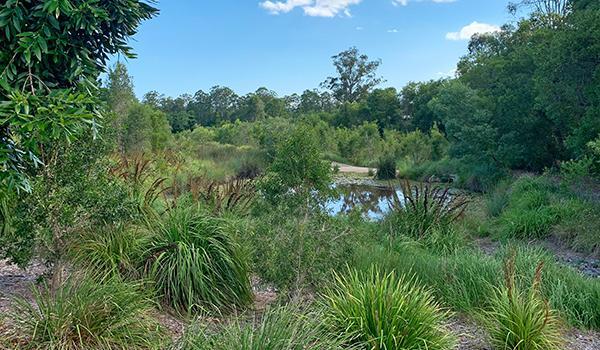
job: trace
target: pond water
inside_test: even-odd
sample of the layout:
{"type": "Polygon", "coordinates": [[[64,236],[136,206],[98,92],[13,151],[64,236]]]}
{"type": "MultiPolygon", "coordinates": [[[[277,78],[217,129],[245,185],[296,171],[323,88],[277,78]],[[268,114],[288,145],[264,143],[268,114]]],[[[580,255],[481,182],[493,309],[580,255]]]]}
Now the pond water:
{"type": "Polygon", "coordinates": [[[337,196],[331,199],[325,204],[325,208],[330,215],[335,215],[348,213],[353,210],[358,210],[367,218],[373,220],[380,220],[389,212],[391,202],[393,202],[393,193],[395,190],[400,199],[404,198],[399,188],[393,189],[389,187],[359,184],[337,184],[333,186],[337,192],[337,196]]]}

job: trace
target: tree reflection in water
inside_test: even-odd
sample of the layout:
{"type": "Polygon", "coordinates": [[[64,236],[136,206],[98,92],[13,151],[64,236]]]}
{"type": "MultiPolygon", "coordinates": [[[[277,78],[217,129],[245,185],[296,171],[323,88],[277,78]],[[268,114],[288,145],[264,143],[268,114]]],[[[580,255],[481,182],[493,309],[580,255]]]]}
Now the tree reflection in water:
{"type": "MultiPolygon", "coordinates": [[[[347,213],[353,210],[358,210],[366,217],[373,220],[380,220],[390,209],[390,202],[393,196],[393,190],[390,188],[359,185],[340,185],[335,187],[338,195],[326,203],[325,208],[330,215],[335,215],[347,213]]],[[[402,194],[400,190],[396,189],[399,197],[402,198],[402,194]]]]}

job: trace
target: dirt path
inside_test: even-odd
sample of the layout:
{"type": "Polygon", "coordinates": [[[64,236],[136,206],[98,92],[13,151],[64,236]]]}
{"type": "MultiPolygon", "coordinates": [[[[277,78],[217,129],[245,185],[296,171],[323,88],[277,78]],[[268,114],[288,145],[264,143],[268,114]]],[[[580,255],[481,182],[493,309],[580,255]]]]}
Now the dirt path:
{"type": "Polygon", "coordinates": [[[336,162],[332,162],[332,166],[333,168],[338,167],[340,173],[348,173],[365,175],[369,174],[370,170],[374,175],[376,169],[372,168],[355,166],[350,165],[336,162]]]}

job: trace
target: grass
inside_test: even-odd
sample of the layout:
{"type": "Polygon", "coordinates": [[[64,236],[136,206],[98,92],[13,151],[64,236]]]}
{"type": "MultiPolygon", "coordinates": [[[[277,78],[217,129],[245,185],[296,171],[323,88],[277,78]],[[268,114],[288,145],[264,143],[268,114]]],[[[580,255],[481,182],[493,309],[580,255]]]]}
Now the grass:
{"type": "Polygon", "coordinates": [[[374,245],[362,247],[353,264],[360,270],[368,271],[374,263],[380,266],[386,271],[394,271],[405,274],[413,274],[425,285],[432,289],[437,298],[457,311],[472,313],[480,309],[490,307],[489,302],[495,294],[495,288],[503,287],[503,263],[513,250],[517,251],[515,263],[518,277],[517,283],[520,288],[525,288],[535,275],[535,268],[540,261],[544,261],[546,266],[543,272],[544,283],[542,287],[542,292],[552,308],[558,311],[559,315],[572,326],[591,329],[600,329],[600,280],[585,277],[572,269],[554,262],[554,258],[543,250],[520,247],[507,247],[500,249],[495,256],[488,256],[475,250],[463,249],[449,255],[441,255],[423,249],[416,244],[400,246],[374,245]]]}
{"type": "Polygon", "coordinates": [[[390,212],[385,219],[384,226],[388,227],[391,235],[396,237],[401,236],[406,236],[421,241],[441,242],[445,245],[458,237],[453,229],[453,225],[463,214],[469,202],[466,198],[457,194],[451,194],[449,188],[443,188],[425,184],[411,186],[408,181],[402,181],[401,185],[402,195],[397,195],[395,190],[390,212]],[[445,239],[444,235],[450,236],[445,239]]]}
{"type": "Polygon", "coordinates": [[[251,321],[237,320],[218,329],[212,330],[200,324],[190,326],[174,350],[328,350],[345,349],[340,338],[326,333],[321,324],[321,315],[317,313],[302,313],[298,307],[293,306],[275,307],[269,310],[260,318],[255,318],[251,321]]]}
{"type": "Polygon", "coordinates": [[[558,350],[562,348],[561,325],[557,312],[550,308],[549,304],[543,297],[541,287],[543,262],[539,263],[535,271],[535,276],[530,287],[526,289],[522,289],[516,286],[514,260],[510,259],[506,262],[505,275],[505,283],[503,287],[497,288],[491,302],[491,307],[484,315],[484,323],[487,329],[491,342],[495,349],[514,350],[558,350]]]}
{"type": "Polygon", "coordinates": [[[354,345],[361,349],[380,350],[409,349],[447,349],[452,347],[453,339],[444,328],[448,315],[434,299],[433,294],[427,289],[420,286],[416,280],[393,273],[385,273],[374,267],[368,272],[349,271],[346,275],[335,275],[336,284],[323,293],[324,322],[333,334],[346,334],[349,338],[349,344],[354,345]]]}
{"type": "Polygon", "coordinates": [[[80,279],[72,277],[56,291],[51,291],[46,288],[34,289],[34,305],[22,298],[16,300],[16,307],[9,316],[14,324],[14,329],[9,340],[23,349],[75,350],[161,349],[165,344],[163,332],[159,326],[149,315],[153,304],[141,291],[143,286],[139,284],[124,283],[116,280],[107,281],[101,284],[87,277],[80,279]]]}
{"type": "Polygon", "coordinates": [[[70,251],[72,259],[77,265],[93,272],[94,276],[100,276],[103,278],[110,278],[121,277],[127,279],[134,279],[139,277],[140,268],[143,262],[143,253],[149,238],[140,230],[119,226],[107,226],[90,232],[86,232],[75,240],[71,246],[70,251]]]}
{"type": "Polygon", "coordinates": [[[225,225],[221,220],[204,214],[197,206],[180,201],[179,205],[167,212],[164,218],[154,229],[151,245],[146,254],[146,270],[150,278],[154,280],[158,290],[168,304],[178,310],[188,312],[198,308],[227,309],[244,306],[251,302],[252,296],[249,280],[247,264],[238,245],[224,230],[225,225]]]}

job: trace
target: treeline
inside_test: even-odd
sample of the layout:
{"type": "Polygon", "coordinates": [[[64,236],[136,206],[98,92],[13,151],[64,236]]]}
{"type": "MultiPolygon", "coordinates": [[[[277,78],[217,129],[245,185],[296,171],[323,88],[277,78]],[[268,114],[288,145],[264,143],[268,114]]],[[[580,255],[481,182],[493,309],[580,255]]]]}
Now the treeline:
{"type": "MultiPolygon", "coordinates": [[[[559,168],[568,160],[582,160],[589,173],[599,173],[597,145],[600,129],[600,8],[596,1],[574,0],[563,6],[544,6],[543,2],[529,1],[510,5],[509,9],[517,13],[526,7],[529,15],[515,24],[505,25],[500,32],[474,36],[470,42],[468,52],[458,63],[456,78],[410,83],[399,91],[394,88],[375,88],[383,81],[376,73],[381,61],[371,61],[354,47],[333,57],[337,75],[326,79],[319,88],[281,97],[265,87],[241,97],[228,87],[216,86],[207,92],[201,90],[193,95],[183,95],[176,98],[166,97],[154,91],[145,95],[141,104],[163,113],[172,131],[178,133],[201,126],[221,129],[218,133],[231,129],[230,124],[263,121],[276,118],[291,122],[320,120],[333,128],[347,128],[387,142],[394,133],[413,133],[418,131],[427,136],[439,131],[449,142],[448,157],[457,163],[470,164],[470,171],[491,180],[510,170],[519,170],[540,172],[548,168],[559,168]],[[371,134],[373,124],[377,130],[371,134]]],[[[323,150],[357,163],[364,163],[364,158],[345,152],[344,140],[352,131],[336,132],[336,147],[323,150]]],[[[165,129],[154,124],[148,130],[154,133],[165,129]]],[[[166,132],[164,137],[154,135],[156,140],[166,140],[166,132]]],[[[139,125],[124,130],[140,130],[139,125]]],[[[380,147],[381,152],[385,152],[390,148],[380,147]]]]}

